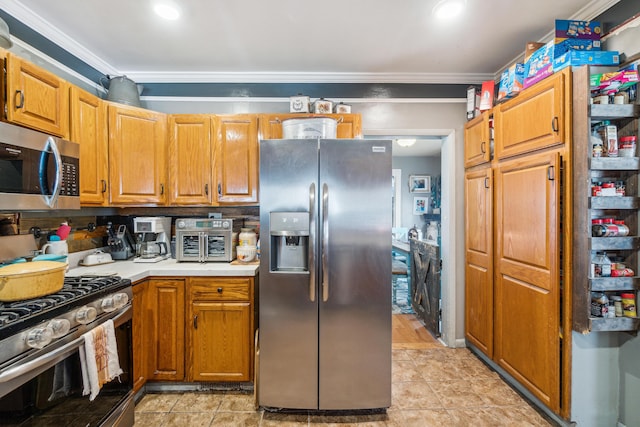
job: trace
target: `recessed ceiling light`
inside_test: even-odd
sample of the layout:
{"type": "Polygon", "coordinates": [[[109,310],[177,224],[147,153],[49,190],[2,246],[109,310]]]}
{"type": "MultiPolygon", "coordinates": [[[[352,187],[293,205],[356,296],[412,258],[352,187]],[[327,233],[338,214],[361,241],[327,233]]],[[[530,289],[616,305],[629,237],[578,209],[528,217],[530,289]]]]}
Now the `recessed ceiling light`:
{"type": "Polygon", "coordinates": [[[162,2],[154,4],[154,10],[156,14],[165,19],[170,20],[177,20],[180,16],[180,11],[178,7],[174,3],[170,2],[162,2]]]}
{"type": "Polygon", "coordinates": [[[397,139],[396,141],[398,144],[399,145],[403,147],[409,147],[415,144],[416,140],[417,139],[397,139]]]}
{"type": "Polygon", "coordinates": [[[448,20],[453,18],[461,14],[464,9],[466,5],[466,0],[441,0],[433,7],[432,14],[437,18],[443,20],[448,20]]]}

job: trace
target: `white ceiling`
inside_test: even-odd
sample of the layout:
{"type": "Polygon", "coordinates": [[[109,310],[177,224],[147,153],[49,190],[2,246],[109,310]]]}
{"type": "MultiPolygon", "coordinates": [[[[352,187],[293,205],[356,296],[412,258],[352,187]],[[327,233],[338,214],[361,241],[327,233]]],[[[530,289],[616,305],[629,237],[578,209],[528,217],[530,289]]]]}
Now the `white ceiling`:
{"type": "Polygon", "coordinates": [[[437,22],[430,13],[437,0],[324,0],[316,3],[298,0],[202,0],[176,1],[182,7],[182,18],[176,21],[161,20],[152,11],[152,0],[0,0],[0,8],[105,74],[116,75],[125,74],[137,82],[221,81],[226,82],[353,82],[476,83],[493,77],[522,54],[526,42],[549,39],[556,18],[592,19],[619,0],[469,0],[464,15],[452,22],[437,22]]]}
{"type": "MultiPolygon", "coordinates": [[[[182,18],[176,21],[163,21],[152,12],[153,0],[110,0],[104,3],[93,0],[0,0],[0,8],[103,73],[111,75],[126,75],[138,82],[313,82],[452,83],[470,84],[492,79],[506,67],[521,57],[526,42],[551,40],[555,19],[592,19],[620,0],[467,0],[467,9],[456,21],[438,22],[430,13],[438,0],[324,0],[317,3],[298,0],[172,0],[181,6],[182,18]]],[[[442,139],[425,138],[408,148],[394,145],[394,156],[436,156],[440,154],[442,139]]]]}

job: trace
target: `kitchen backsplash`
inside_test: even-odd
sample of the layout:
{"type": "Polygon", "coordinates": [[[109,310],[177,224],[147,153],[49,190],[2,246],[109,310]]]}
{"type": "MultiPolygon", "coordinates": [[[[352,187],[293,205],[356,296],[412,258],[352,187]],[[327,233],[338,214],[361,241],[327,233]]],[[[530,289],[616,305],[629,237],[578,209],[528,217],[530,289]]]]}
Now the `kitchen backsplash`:
{"type": "MultiPolygon", "coordinates": [[[[37,247],[41,248],[47,241],[48,236],[54,234],[62,222],[67,222],[72,229],[67,239],[70,254],[106,247],[107,231],[107,224],[111,221],[114,225],[125,224],[133,233],[133,218],[140,216],[171,216],[173,220],[182,217],[207,217],[211,214],[217,213],[225,217],[241,220],[240,226],[252,228],[259,232],[259,207],[224,207],[208,208],[204,207],[182,208],[131,208],[118,209],[108,208],[103,209],[95,208],[82,209],[78,211],[0,213],[0,235],[17,234],[34,234],[37,247]]],[[[172,236],[175,231],[172,224],[172,236]]]]}

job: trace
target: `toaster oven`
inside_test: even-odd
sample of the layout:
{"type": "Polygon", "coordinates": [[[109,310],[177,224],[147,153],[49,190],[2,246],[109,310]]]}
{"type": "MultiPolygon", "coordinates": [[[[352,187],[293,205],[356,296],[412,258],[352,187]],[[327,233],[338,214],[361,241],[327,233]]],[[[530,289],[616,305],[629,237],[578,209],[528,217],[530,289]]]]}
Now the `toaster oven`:
{"type": "Polygon", "coordinates": [[[233,219],[199,218],[183,218],[175,220],[176,238],[176,257],[177,261],[205,262],[229,262],[235,259],[238,234],[234,229],[233,223],[233,219]]]}

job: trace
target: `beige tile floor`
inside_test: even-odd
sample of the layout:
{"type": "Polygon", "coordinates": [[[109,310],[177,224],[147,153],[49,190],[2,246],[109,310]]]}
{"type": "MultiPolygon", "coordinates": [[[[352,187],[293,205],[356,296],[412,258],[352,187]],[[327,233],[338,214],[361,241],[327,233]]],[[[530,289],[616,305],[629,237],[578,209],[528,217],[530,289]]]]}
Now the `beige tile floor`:
{"type": "Polygon", "coordinates": [[[548,421],[494,372],[467,349],[450,349],[433,342],[423,345],[399,343],[394,339],[392,375],[392,404],[385,414],[350,416],[323,416],[314,414],[296,415],[266,412],[254,409],[253,395],[239,392],[148,394],[141,399],[135,410],[135,427],[205,426],[283,426],[365,426],[369,427],[388,426],[399,427],[460,426],[486,427],[503,426],[553,426],[553,422],[548,421]]]}

